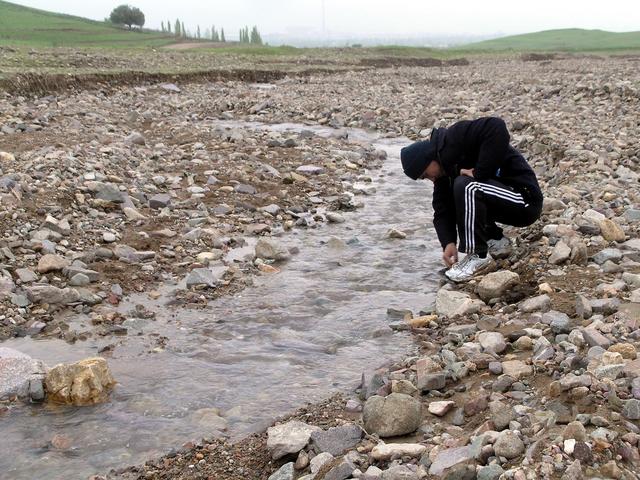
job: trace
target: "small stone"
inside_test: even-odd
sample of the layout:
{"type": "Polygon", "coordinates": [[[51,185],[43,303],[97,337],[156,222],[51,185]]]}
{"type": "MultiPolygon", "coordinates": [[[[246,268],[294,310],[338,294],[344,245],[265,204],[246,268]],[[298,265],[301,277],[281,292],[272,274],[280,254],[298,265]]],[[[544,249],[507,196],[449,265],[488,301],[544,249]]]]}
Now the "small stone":
{"type": "Polygon", "coordinates": [[[239,184],[234,187],[234,191],[238,193],[253,195],[257,194],[257,189],[251,185],[243,184],[239,184]]]}
{"type": "Polygon", "coordinates": [[[622,258],[622,251],[618,249],[612,248],[605,248],[593,256],[593,260],[599,265],[603,264],[609,260],[615,263],[619,262],[622,258]]]}
{"type": "Polygon", "coordinates": [[[445,388],[446,384],[446,377],[444,373],[433,373],[435,374],[418,375],[417,384],[417,388],[422,391],[439,390],[445,388]]]}
{"type": "Polygon", "coordinates": [[[611,341],[601,333],[594,328],[586,328],[582,330],[583,336],[588,345],[591,347],[597,346],[606,349],[611,346],[611,341]]]}
{"type": "Polygon", "coordinates": [[[494,361],[495,362],[490,362],[488,368],[491,373],[495,375],[499,375],[502,374],[502,365],[500,362],[494,361]]]}
{"type": "Polygon", "coordinates": [[[324,168],[323,168],[319,166],[311,165],[303,165],[297,168],[296,167],[296,172],[300,173],[304,175],[318,175],[324,172],[324,168]]]}
{"type": "Polygon", "coordinates": [[[511,407],[499,401],[494,401],[489,404],[491,415],[491,419],[495,427],[495,431],[501,431],[509,426],[510,422],[514,421],[516,417],[515,413],[511,407]]]}
{"type": "Polygon", "coordinates": [[[299,421],[294,420],[286,423],[274,426],[267,429],[267,447],[274,461],[289,454],[297,454],[309,443],[312,432],[321,431],[320,427],[311,426],[299,421]]]}
{"type": "Polygon", "coordinates": [[[186,284],[187,288],[194,286],[205,286],[213,288],[220,282],[226,269],[196,268],[190,272],[186,278],[186,284]]]}
{"type": "Polygon", "coordinates": [[[564,313],[552,310],[547,312],[542,315],[542,322],[547,324],[551,326],[552,331],[557,334],[560,333],[569,333],[573,328],[570,320],[568,316],[564,313]]]}
{"type": "Polygon", "coordinates": [[[476,288],[476,292],[482,300],[487,301],[493,298],[498,298],[505,294],[508,290],[512,288],[520,282],[520,278],[517,273],[506,270],[499,271],[490,273],[484,276],[476,288]]]}
{"type": "Polygon", "coordinates": [[[324,465],[328,464],[334,460],[334,456],[327,452],[324,452],[317,455],[310,460],[310,470],[312,474],[317,473],[324,465]]]}
{"type": "Polygon", "coordinates": [[[281,467],[278,470],[268,477],[268,480],[294,480],[295,476],[295,466],[293,462],[290,462],[285,464],[281,467]]]}
{"type": "MultiPolygon", "coordinates": [[[[356,468],[357,468],[353,461],[347,457],[343,457],[332,462],[331,466],[321,478],[324,480],[345,480],[350,477],[356,468]]],[[[323,469],[320,471],[324,471],[324,467],[323,469]]]]}
{"type": "Polygon", "coordinates": [[[149,207],[153,209],[161,209],[167,207],[171,202],[171,195],[162,193],[161,194],[157,194],[153,196],[149,199],[149,207]]]}
{"type": "Polygon", "coordinates": [[[426,446],[419,444],[395,443],[386,444],[384,443],[380,443],[374,447],[371,453],[372,459],[379,461],[385,461],[394,458],[402,457],[406,456],[414,458],[418,458],[427,450],[426,446]]]}
{"type": "Polygon", "coordinates": [[[449,290],[445,288],[441,288],[437,293],[436,298],[436,312],[439,314],[447,317],[464,316],[479,312],[485,305],[481,300],[471,298],[470,295],[464,292],[449,290]]]}
{"type": "Polygon", "coordinates": [[[346,221],[345,220],[344,216],[338,213],[334,212],[327,212],[326,214],[327,220],[331,223],[343,223],[346,221]]]}
{"type": "Polygon", "coordinates": [[[624,417],[630,420],[640,420],[640,400],[636,399],[630,399],[625,402],[622,413],[624,417]]]}
{"type": "Polygon", "coordinates": [[[387,236],[390,238],[397,239],[404,239],[408,236],[407,235],[406,233],[400,230],[393,228],[387,232],[387,236]]]}
{"type": "Polygon", "coordinates": [[[72,442],[70,438],[64,435],[60,434],[55,434],[52,438],[50,443],[53,448],[57,450],[67,450],[72,447],[72,442]]]}
{"type": "Polygon", "coordinates": [[[502,361],[502,365],[504,374],[509,376],[517,380],[523,378],[532,374],[533,372],[532,367],[519,360],[502,361]]]}
{"type": "Polygon", "coordinates": [[[576,442],[576,440],[574,439],[565,439],[563,443],[563,450],[566,454],[570,455],[573,453],[576,442]]]}
{"type": "Polygon", "coordinates": [[[525,351],[528,350],[532,350],[534,345],[533,341],[530,337],[525,335],[526,336],[519,337],[514,343],[514,347],[515,347],[519,350],[525,351]]]}
{"type": "Polygon", "coordinates": [[[519,305],[519,309],[524,313],[530,313],[536,311],[540,311],[545,312],[549,310],[551,306],[551,299],[547,294],[543,294],[535,297],[530,298],[524,301],[519,305]]]}
{"type": "MultiPolygon", "coordinates": [[[[309,456],[305,450],[303,450],[299,452],[298,456],[294,465],[295,470],[299,470],[298,471],[306,469],[308,465],[309,467],[310,461],[309,456]]],[[[333,456],[330,457],[333,458],[333,456]]]]}
{"type": "Polygon", "coordinates": [[[429,403],[428,410],[431,414],[441,417],[445,415],[455,406],[455,402],[451,401],[438,401],[429,403]]]}
{"type": "Polygon", "coordinates": [[[470,445],[468,446],[450,448],[439,452],[429,468],[429,474],[438,477],[440,476],[453,466],[466,463],[475,458],[475,450],[470,445]]]}
{"type": "Polygon", "coordinates": [[[24,268],[20,268],[15,270],[15,272],[18,277],[22,283],[31,283],[38,280],[38,276],[36,273],[29,269],[24,268]]]}
{"type": "Polygon", "coordinates": [[[555,246],[549,258],[549,263],[556,265],[563,263],[570,258],[571,252],[571,248],[564,242],[560,240],[555,246]]]}
{"type": "Polygon", "coordinates": [[[473,416],[484,411],[488,408],[488,399],[487,395],[476,395],[467,400],[464,405],[464,413],[468,416],[473,416]]]}
{"type": "Polygon", "coordinates": [[[38,263],[37,270],[40,273],[48,273],[53,271],[57,271],[61,270],[69,265],[71,263],[66,259],[58,255],[52,254],[49,254],[42,256],[38,263]]]}
{"type": "Polygon", "coordinates": [[[496,353],[502,353],[506,348],[506,343],[504,337],[501,333],[497,332],[483,332],[477,335],[477,339],[484,351],[496,353]]]}
{"type": "Polygon", "coordinates": [[[103,233],[103,241],[106,243],[114,243],[117,239],[116,235],[110,232],[107,232],[103,233]]]}
{"type": "Polygon", "coordinates": [[[480,467],[477,473],[477,480],[498,480],[503,473],[504,473],[504,469],[499,465],[495,464],[491,464],[491,465],[480,467]]]}
{"type": "Polygon", "coordinates": [[[573,456],[582,463],[588,465],[593,462],[593,454],[588,444],[584,442],[577,441],[574,447],[573,456]]]}
{"type": "Polygon", "coordinates": [[[562,480],[583,480],[582,466],[580,460],[576,460],[570,464],[567,468],[561,479],[562,480]]]}
{"type": "Polygon", "coordinates": [[[616,343],[607,349],[609,352],[613,352],[620,353],[623,359],[632,360],[636,360],[637,356],[636,348],[632,344],[628,343],[616,343]]]}
{"type": "Polygon", "coordinates": [[[311,434],[311,442],[317,451],[322,452],[327,452],[334,456],[338,456],[355,447],[360,441],[364,434],[363,430],[358,425],[352,424],[348,424],[330,428],[325,431],[316,431],[311,434]]]}
{"type": "Polygon", "coordinates": [[[137,132],[133,132],[128,136],[126,137],[125,142],[126,143],[132,145],[140,145],[142,146],[146,144],[146,140],[145,140],[144,136],[137,132]]]}
{"type": "Polygon", "coordinates": [[[86,286],[90,284],[91,282],[90,278],[86,275],[82,273],[77,273],[70,279],[69,284],[69,285],[74,286],[86,286]]]}
{"type": "Polygon", "coordinates": [[[412,395],[419,390],[414,386],[412,382],[404,379],[401,380],[393,380],[391,389],[392,393],[401,393],[409,395],[412,395]]]}
{"type": "Polygon", "coordinates": [[[260,238],[257,243],[255,249],[255,253],[256,257],[268,260],[284,261],[290,258],[290,253],[285,247],[273,240],[264,238],[260,238]]]}
{"type": "Polygon", "coordinates": [[[586,431],[584,425],[580,422],[575,421],[568,423],[563,432],[563,439],[573,439],[583,442],[587,440],[586,431]]]}
{"type": "Polygon", "coordinates": [[[601,234],[604,239],[608,241],[623,242],[625,241],[626,237],[625,233],[619,225],[613,221],[608,219],[602,219],[599,224],[601,230],[601,234]]]}
{"type": "Polygon", "coordinates": [[[611,460],[604,465],[600,468],[600,472],[608,478],[619,479],[623,479],[623,471],[619,468],[614,460],[611,460]]]}
{"type": "Polygon", "coordinates": [[[524,444],[518,435],[509,430],[507,430],[500,433],[494,445],[495,455],[509,459],[509,460],[515,458],[524,453],[525,448],[524,444]]]}

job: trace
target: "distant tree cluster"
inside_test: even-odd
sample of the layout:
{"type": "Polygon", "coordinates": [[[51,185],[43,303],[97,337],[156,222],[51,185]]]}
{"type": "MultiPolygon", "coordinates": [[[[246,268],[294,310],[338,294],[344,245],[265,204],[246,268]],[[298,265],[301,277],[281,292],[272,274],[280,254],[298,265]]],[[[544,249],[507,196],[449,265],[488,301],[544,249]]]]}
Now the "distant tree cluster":
{"type": "Polygon", "coordinates": [[[109,20],[116,25],[126,25],[130,30],[134,25],[142,28],[145,22],[145,17],[142,11],[138,8],[123,4],[113,9],[110,15],[109,20]]]}
{"type": "Polygon", "coordinates": [[[263,43],[261,36],[256,25],[249,32],[249,27],[247,26],[240,30],[239,35],[239,39],[240,43],[245,43],[257,45],[262,45],[263,43]]]}
{"type": "MultiPolygon", "coordinates": [[[[227,42],[226,38],[224,28],[217,29],[215,25],[202,31],[200,25],[196,26],[195,34],[186,30],[184,23],[176,18],[172,31],[171,21],[161,22],[161,31],[165,33],[172,33],[176,38],[195,39],[204,39],[216,42],[227,42]]],[[[249,44],[262,45],[263,41],[256,25],[251,30],[247,27],[240,29],[239,35],[239,42],[249,44]]]]}

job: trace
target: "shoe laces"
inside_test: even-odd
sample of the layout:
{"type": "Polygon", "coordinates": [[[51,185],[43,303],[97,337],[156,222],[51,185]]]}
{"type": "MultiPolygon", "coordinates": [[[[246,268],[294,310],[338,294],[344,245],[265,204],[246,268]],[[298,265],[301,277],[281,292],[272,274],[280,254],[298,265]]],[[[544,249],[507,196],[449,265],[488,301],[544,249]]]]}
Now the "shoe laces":
{"type": "Polygon", "coordinates": [[[476,254],[467,254],[464,259],[460,261],[457,265],[459,269],[464,269],[467,265],[469,262],[478,257],[478,255],[476,254]]]}

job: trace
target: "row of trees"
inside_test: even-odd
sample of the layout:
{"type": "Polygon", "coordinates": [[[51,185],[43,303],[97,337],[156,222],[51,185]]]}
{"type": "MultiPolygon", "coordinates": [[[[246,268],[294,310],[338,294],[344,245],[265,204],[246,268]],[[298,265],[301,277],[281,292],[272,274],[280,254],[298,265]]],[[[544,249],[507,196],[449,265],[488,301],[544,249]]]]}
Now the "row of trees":
{"type": "MultiPolygon", "coordinates": [[[[214,42],[226,42],[224,27],[218,31],[214,25],[202,32],[198,24],[195,34],[186,29],[184,23],[176,18],[172,31],[172,21],[161,22],[161,31],[165,33],[171,33],[180,38],[201,39],[210,40],[214,42]]],[[[142,11],[135,7],[124,4],[115,8],[111,13],[109,19],[114,25],[126,25],[131,29],[134,25],[142,28],[145,22],[145,17],[142,11]]],[[[239,42],[247,44],[262,45],[263,43],[261,36],[256,25],[250,31],[248,25],[239,30],[239,42]]]]}
{"type": "MultiPolygon", "coordinates": [[[[224,28],[217,29],[214,24],[202,32],[199,24],[195,33],[186,30],[183,22],[176,18],[172,31],[171,21],[161,22],[161,31],[165,33],[173,33],[176,37],[196,39],[203,39],[210,40],[214,42],[227,42],[226,38],[224,28]]],[[[250,31],[248,26],[239,30],[239,39],[240,43],[245,43],[257,45],[262,45],[263,43],[261,36],[256,25],[250,31]]]]}
{"type": "Polygon", "coordinates": [[[263,42],[256,25],[252,29],[250,33],[248,26],[240,30],[239,35],[239,39],[240,43],[246,43],[258,45],[262,45],[263,42]]]}
{"type": "Polygon", "coordinates": [[[195,34],[185,29],[184,22],[182,22],[177,18],[172,31],[171,22],[169,21],[165,22],[161,21],[161,31],[165,33],[173,33],[176,37],[187,38],[205,39],[217,42],[226,42],[224,28],[222,28],[218,31],[214,25],[210,28],[206,28],[203,33],[199,25],[198,24],[195,34]]]}

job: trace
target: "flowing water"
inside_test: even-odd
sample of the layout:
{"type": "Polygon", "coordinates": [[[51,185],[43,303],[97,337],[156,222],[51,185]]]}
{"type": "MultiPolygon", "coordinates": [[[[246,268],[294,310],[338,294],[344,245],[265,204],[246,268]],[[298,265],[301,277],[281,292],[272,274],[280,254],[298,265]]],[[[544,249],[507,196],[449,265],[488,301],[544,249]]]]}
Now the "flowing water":
{"type": "MultiPolygon", "coordinates": [[[[146,294],[132,295],[117,308],[126,315],[138,303],[157,314],[155,320],[127,319],[128,336],[120,338],[108,361],[118,384],[108,403],[92,407],[21,406],[0,417],[0,478],[23,479],[65,478],[73,471],[73,478],[82,478],[114,468],[143,462],[189,440],[216,434],[219,420],[216,409],[228,424],[226,434],[234,438],[265,428],[274,418],[337,391],[353,392],[361,375],[414,350],[410,334],[390,330],[387,307],[408,308],[415,312],[430,305],[437,285],[440,251],[431,223],[430,188],[422,182],[412,182],[403,175],[398,156],[407,139],[383,139],[364,131],[349,130],[349,141],[372,144],[389,152],[382,169],[369,172],[375,193],[362,197],[365,207],[345,214],[348,222],[311,229],[298,229],[280,239],[288,247],[298,246],[300,252],[284,265],[280,274],[258,277],[254,286],[234,296],[211,301],[206,309],[189,309],[165,305],[176,285],[162,285],[162,297],[152,301],[146,294]],[[48,446],[55,434],[66,436],[73,446],[59,451],[48,446]],[[406,240],[388,239],[386,234],[391,226],[409,233],[406,240]],[[158,348],[158,338],[168,338],[163,348],[158,348]]],[[[93,356],[113,338],[93,338],[70,345],[60,340],[34,340],[23,338],[2,343],[53,365],[93,356]]],[[[311,131],[324,137],[336,135],[335,129],[290,124],[272,125],[224,122],[221,127],[270,129],[285,132],[311,131]]],[[[67,319],[76,327],[81,327],[86,316],[67,319]]]]}

